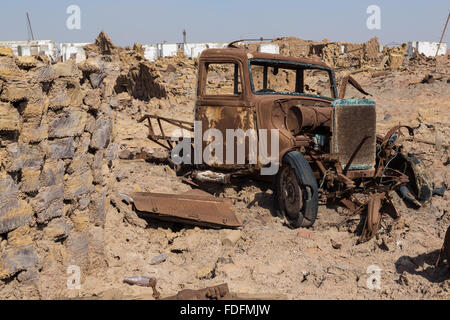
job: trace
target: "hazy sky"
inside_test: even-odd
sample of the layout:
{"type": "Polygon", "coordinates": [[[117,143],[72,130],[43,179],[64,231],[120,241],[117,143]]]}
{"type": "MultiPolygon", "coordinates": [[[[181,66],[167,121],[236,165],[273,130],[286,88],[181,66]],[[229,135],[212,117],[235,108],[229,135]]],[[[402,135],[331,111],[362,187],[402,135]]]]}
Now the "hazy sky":
{"type": "MultiPolygon", "coordinates": [[[[182,29],[187,29],[187,41],[230,41],[242,38],[294,36],[311,40],[320,40],[324,39],[357,42],[365,41],[376,35],[383,44],[414,40],[439,41],[450,6],[449,0],[325,0],[310,1],[298,0],[177,0],[142,1],[134,0],[67,0],[2,0],[0,15],[0,40],[27,40],[26,11],[30,14],[33,31],[36,39],[48,39],[57,42],[92,42],[102,29],[110,36],[113,42],[119,45],[132,45],[133,43],[182,42],[182,29]],[[367,15],[366,10],[369,5],[378,5],[381,10],[381,30],[369,30],[366,26],[367,15]],[[70,30],[65,26],[69,15],[65,11],[69,5],[78,5],[81,10],[81,30],[70,30]]],[[[450,29],[443,40],[449,42],[450,29]]]]}

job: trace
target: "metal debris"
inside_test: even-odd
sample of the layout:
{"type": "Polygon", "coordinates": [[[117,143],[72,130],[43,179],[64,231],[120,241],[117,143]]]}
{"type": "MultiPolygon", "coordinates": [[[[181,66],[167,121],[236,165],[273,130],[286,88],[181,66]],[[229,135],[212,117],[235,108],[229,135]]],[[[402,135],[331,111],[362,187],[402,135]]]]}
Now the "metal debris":
{"type": "MultiPolygon", "coordinates": [[[[348,83],[365,96],[370,96],[352,76],[344,77],[338,90],[333,69],[323,62],[304,58],[285,57],[280,55],[249,51],[231,46],[227,48],[204,50],[199,58],[197,92],[194,120],[201,125],[197,134],[192,122],[177,120],[151,115],[145,116],[138,121],[148,120],[149,139],[171,151],[175,146],[166,132],[168,128],[177,128],[187,131],[192,147],[194,147],[192,136],[202,136],[209,129],[220,131],[225,138],[229,129],[237,131],[260,130],[280,130],[278,160],[281,165],[280,172],[274,179],[277,201],[282,215],[287,219],[289,227],[312,226],[317,216],[318,202],[340,202],[350,209],[351,215],[366,213],[366,220],[360,242],[370,240],[379,229],[383,212],[389,213],[394,219],[400,218],[388,195],[390,191],[398,191],[416,205],[421,205],[430,199],[431,191],[424,164],[411,154],[405,154],[400,143],[403,138],[402,128],[406,128],[412,138],[416,128],[400,125],[393,127],[384,136],[376,135],[376,105],[374,101],[364,98],[344,99],[348,83]],[[208,72],[227,74],[232,94],[219,94],[208,87],[208,72]],[[312,88],[316,74],[321,74],[324,87],[312,88]],[[359,193],[371,197],[366,203],[361,203],[352,196],[359,193]],[[161,134],[156,134],[152,122],[157,122],[161,134]],[[277,79],[276,74],[285,74],[284,80],[277,79]],[[286,179],[287,175],[292,173],[293,179],[286,179]],[[210,65],[221,65],[219,69],[210,65]]],[[[217,209],[217,200],[195,202],[185,195],[137,194],[133,195],[137,210],[153,213],[157,216],[173,216],[187,221],[204,222],[218,226],[236,226],[240,225],[230,216],[231,206],[223,212],[217,209]]],[[[229,164],[224,161],[196,164],[174,166],[178,172],[183,172],[183,181],[196,180],[198,184],[191,182],[194,187],[206,182],[228,183],[231,178],[240,175],[256,175],[264,165],[258,157],[256,164],[249,161],[249,148],[246,147],[245,164],[229,164]]],[[[237,148],[233,141],[223,141],[223,148],[232,143],[237,148]]],[[[201,145],[203,150],[209,142],[200,140],[201,145]]]]}
{"type": "Polygon", "coordinates": [[[219,285],[202,289],[196,290],[189,289],[185,289],[177,293],[176,295],[165,298],[162,300],[231,300],[232,298],[227,284],[225,283],[219,285]]]}
{"type": "Polygon", "coordinates": [[[367,213],[363,230],[359,240],[360,243],[368,240],[372,238],[376,233],[380,227],[381,217],[380,211],[382,198],[383,200],[385,196],[384,194],[375,193],[371,195],[367,205],[367,213]]]}
{"type": "Polygon", "coordinates": [[[139,275],[140,276],[135,276],[125,277],[124,282],[131,285],[135,285],[147,287],[151,287],[153,291],[153,296],[155,299],[159,299],[160,295],[160,294],[157,290],[156,285],[157,281],[156,278],[152,277],[141,276],[139,275]]]}
{"type": "Polygon", "coordinates": [[[135,207],[141,215],[156,218],[163,220],[180,222],[203,226],[218,227],[240,227],[242,224],[234,214],[231,200],[223,198],[218,198],[198,189],[194,189],[181,194],[168,194],[144,192],[135,192],[128,199],[133,203],[135,207]]]}

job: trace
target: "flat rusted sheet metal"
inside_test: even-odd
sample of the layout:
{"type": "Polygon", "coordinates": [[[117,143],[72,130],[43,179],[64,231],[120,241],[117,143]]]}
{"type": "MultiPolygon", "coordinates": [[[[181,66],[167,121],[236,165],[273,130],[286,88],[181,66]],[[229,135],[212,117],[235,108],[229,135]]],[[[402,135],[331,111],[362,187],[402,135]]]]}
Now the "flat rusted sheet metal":
{"type": "Polygon", "coordinates": [[[155,217],[164,220],[168,220],[182,222],[191,224],[218,227],[240,227],[242,224],[233,212],[232,202],[228,199],[214,197],[203,191],[195,189],[182,194],[166,194],[160,193],[138,192],[132,194],[133,201],[137,210],[144,212],[150,213],[155,217]]]}
{"type": "Polygon", "coordinates": [[[179,292],[175,296],[167,297],[162,300],[231,300],[232,298],[227,284],[225,283],[219,285],[202,289],[196,290],[189,289],[185,289],[179,292]]]}

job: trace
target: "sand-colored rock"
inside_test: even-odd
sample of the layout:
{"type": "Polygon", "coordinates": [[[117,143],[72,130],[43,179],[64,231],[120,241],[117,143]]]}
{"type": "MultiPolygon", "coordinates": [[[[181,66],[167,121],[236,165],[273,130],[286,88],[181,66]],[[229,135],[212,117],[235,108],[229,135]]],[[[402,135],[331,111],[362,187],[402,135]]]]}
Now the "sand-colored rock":
{"type": "Polygon", "coordinates": [[[19,130],[20,124],[20,116],[18,112],[10,103],[4,102],[0,102],[0,131],[14,131],[19,130]]]}
{"type": "Polygon", "coordinates": [[[8,47],[0,47],[0,56],[12,56],[14,55],[12,49],[8,47]]]}

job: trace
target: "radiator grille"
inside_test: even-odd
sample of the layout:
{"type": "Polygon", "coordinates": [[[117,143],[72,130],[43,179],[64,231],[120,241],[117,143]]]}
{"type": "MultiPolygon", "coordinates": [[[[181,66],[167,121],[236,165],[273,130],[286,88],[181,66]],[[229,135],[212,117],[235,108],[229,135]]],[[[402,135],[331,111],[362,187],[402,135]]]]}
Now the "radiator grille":
{"type": "Polygon", "coordinates": [[[334,107],[333,126],[332,150],[339,155],[339,159],[343,168],[344,168],[357,148],[365,137],[368,137],[363,144],[353,160],[349,170],[370,169],[375,166],[376,157],[375,153],[376,147],[376,115],[375,102],[367,99],[341,99],[333,102],[332,105],[334,107]]]}

